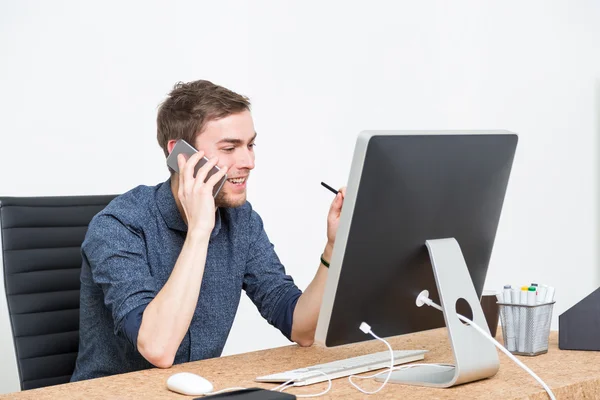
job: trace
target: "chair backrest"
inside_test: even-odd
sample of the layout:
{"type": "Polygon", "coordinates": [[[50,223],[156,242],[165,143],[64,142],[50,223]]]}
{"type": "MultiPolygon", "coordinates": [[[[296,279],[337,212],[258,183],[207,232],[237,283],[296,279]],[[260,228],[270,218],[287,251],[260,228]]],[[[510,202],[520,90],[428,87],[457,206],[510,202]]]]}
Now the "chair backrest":
{"type": "Polygon", "coordinates": [[[5,308],[8,312],[21,391],[68,382],[74,370],[78,350],[80,273],[82,260],[80,250],[89,223],[94,215],[101,211],[115,196],[105,195],[101,196],[30,197],[0,197],[0,263],[2,267],[5,296],[0,296],[0,302],[6,300],[5,308]]]}

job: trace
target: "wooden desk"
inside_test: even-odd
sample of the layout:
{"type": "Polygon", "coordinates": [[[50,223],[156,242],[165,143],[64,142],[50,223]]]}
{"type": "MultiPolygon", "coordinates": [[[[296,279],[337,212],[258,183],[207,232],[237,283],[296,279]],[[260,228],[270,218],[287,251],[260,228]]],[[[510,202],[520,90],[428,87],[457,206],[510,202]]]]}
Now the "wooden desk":
{"type": "MultiPolygon", "coordinates": [[[[187,371],[199,374],[210,380],[217,390],[232,386],[274,388],[275,384],[262,384],[252,381],[257,376],[384,350],[383,344],[374,340],[370,342],[332,348],[291,346],[177,365],[167,370],[155,369],[4,395],[0,398],[31,399],[39,400],[44,399],[190,399],[194,398],[170,392],[166,387],[166,379],[175,372],[187,371]]],[[[547,394],[535,380],[500,352],[500,371],[492,378],[448,389],[438,389],[390,384],[376,395],[370,396],[360,393],[349,384],[347,378],[335,379],[331,390],[323,399],[375,398],[398,399],[503,399],[548,399],[547,394]]],[[[600,352],[562,351],[558,349],[558,332],[551,332],[549,353],[533,357],[518,357],[542,378],[553,390],[558,399],[600,399],[600,352]]],[[[425,348],[431,350],[426,357],[425,362],[453,362],[445,329],[438,329],[394,338],[389,341],[395,349],[414,349],[425,348]]],[[[292,394],[303,394],[318,393],[327,387],[327,382],[306,387],[288,389],[292,394]]],[[[372,380],[365,380],[358,383],[364,388],[372,390],[378,387],[379,383],[372,380]]]]}

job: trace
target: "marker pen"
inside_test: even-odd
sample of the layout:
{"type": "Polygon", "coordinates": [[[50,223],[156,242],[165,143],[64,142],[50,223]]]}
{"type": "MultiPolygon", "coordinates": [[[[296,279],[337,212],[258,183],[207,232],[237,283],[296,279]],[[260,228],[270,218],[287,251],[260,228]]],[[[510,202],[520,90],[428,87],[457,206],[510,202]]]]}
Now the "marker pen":
{"type": "MultiPolygon", "coordinates": [[[[518,337],[520,325],[520,307],[516,306],[511,306],[513,317],[514,323],[515,345],[515,349],[518,344],[518,337]]],[[[517,305],[520,303],[520,291],[518,287],[511,287],[511,303],[517,305]]]]}
{"type": "Polygon", "coordinates": [[[503,289],[503,295],[504,303],[511,303],[511,285],[505,285],[503,289]]]}
{"type": "Polygon", "coordinates": [[[511,287],[511,299],[513,304],[519,304],[520,295],[520,291],[518,287],[511,287]]]}
{"type": "Polygon", "coordinates": [[[537,301],[539,304],[543,304],[546,303],[546,297],[547,289],[547,285],[541,284],[543,285],[539,285],[538,290],[538,296],[537,301]]]}
{"type": "Polygon", "coordinates": [[[539,297],[538,299],[537,295],[539,295],[539,285],[536,283],[532,282],[530,286],[530,287],[532,286],[536,288],[536,299],[536,303],[539,302],[539,297]]]}
{"type": "MultiPolygon", "coordinates": [[[[532,351],[533,341],[535,340],[534,333],[532,330],[538,323],[539,316],[538,315],[539,308],[533,307],[525,307],[527,325],[525,334],[525,338],[526,338],[524,351],[528,352],[532,351]]],[[[529,286],[527,294],[527,304],[530,306],[535,306],[536,304],[537,291],[535,286],[529,286]]]]}
{"type": "MultiPolygon", "coordinates": [[[[527,323],[526,318],[526,307],[519,307],[519,314],[520,320],[519,324],[518,345],[518,352],[525,352],[525,340],[527,323]]],[[[520,293],[520,300],[519,304],[523,305],[527,305],[528,297],[528,286],[522,286],[520,293]]]]}
{"type": "MultiPolygon", "coordinates": [[[[505,331],[507,336],[505,343],[508,351],[516,351],[515,331],[515,327],[513,313],[513,306],[504,306],[506,327],[505,331]]],[[[503,295],[505,303],[512,303],[511,294],[511,285],[505,285],[503,289],[503,295]]]]}
{"type": "Polygon", "coordinates": [[[338,191],[333,188],[325,183],[323,182],[321,182],[322,187],[323,186],[332,192],[337,195],[338,193],[338,191]]]}
{"type": "Polygon", "coordinates": [[[527,296],[527,305],[536,305],[536,297],[537,293],[536,291],[536,287],[532,286],[531,285],[528,289],[527,296]]]}

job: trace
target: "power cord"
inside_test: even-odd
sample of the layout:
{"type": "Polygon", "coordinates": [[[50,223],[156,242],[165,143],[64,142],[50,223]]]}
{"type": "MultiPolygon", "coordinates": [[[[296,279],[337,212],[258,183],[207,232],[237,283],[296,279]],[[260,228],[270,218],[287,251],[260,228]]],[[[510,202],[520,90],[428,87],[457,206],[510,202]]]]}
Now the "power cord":
{"type": "MultiPolygon", "coordinates": [[[[367,394],[374,394],[378,392],[383,389],[388,382],[390,378],[392,371],[394,367],[394,356],[393,351],[389,343],[372,332],[371,328],[366,322],[362,322],[359,328],[362,331],[366,334],[370,334],[376,339],[383,342],[388,348],[390,352],[390,365],[389,372],[385,380],[381,386],[377,389],[373,391],[368,391],[364,390],[352,381],[353,375],[349,376],[348,379],[351,385],[361,392],[367,394]]],[[[363,379],[371,378],[377,376],[377,374],[367,377],[353,376],[363,379]]]]}
{"type": "MultiPolygon", "coordinates": [[[[309,398],[310,397],[318,397],[322,396],[326,394],[331,390],[332,386],[332,381],[330,377],[325,373],[321,371],[316,370],[313,372],[317,372],[323,374],[328,380],[329,385],[327,389],[321,393],[305,395],[294,395],[297,397],[309,398]]],[[[274,388],[268,390],[282,392],[287,389],[295,386],[293,382],[298,378],[294,378],[274,388]]],[[[206,396],[213,395],[236,390],[246,390],[246,388],[240,387],[232,387],[213,392],[206,393],[201,396],[206,396]]]]}
{"type": "Polygon", "coordinates": [[[232,388],[228,388],[220,390],[215,392],[211,392],[203,394],[202,396],[205,396],[214,395],[231,391],[238,390],[244,390],[247,388],[237,387],[230,387],[232,388]]]}
{"type": "MultiPolygon", "coordinates": [[[[390,368],[372,375],[364,376],[351,375],[347,378],[352,386],[364,394],[373,394],[377,393],[385,387],[389,380],[393,371],[402,370],[416,367],[425,364],[414,364],[396,367],[394,365],[394,356],[393,351],[389,343],[375,334],[367,323],[362,322],[359,328],[363,332],[372,336],[385,344],[390,352],[390,368]],[[368,391],[361,388],[351,380],[354,378],[363,379],[370,379],[386,373],[388,374],[385,380],[379,388],[373,391],[368,391]]],[[[426,365],[438,366],[442,368],[448,368],[448,365],[438,364],[428,364],[426,365]]]]}
{"type": "MultiPolygon", "coordinates": [[[[556,400],[554,394],[544,381],[540,378],[530,369],[512,354],[502,346],[502,345],[475,323],[467,318],[457,313],[459,319],[473,327],[483,336],[490,341],[501,351],[519,366],[531,375],[537,382],[541,384],[548,394],[551,400],[556,400]]],[[[435,308],[443,312],[442,308],[428,297],[428,291],[421,292],[417,298],[417,304],[420,308],[424,304],[435,308]]]]}
{"type": "MultiPolygon", "coordinates": [[[[314,397],[318,397],[322,396],[326,394],[331,390],[332,386],[332,380],[329,375],[322,371],[316,370],[310,372],[317,372],[325,376],[328,380],[328,388],[322,392],[316,394],[302,395],[294,395],[297,397],[307,398],[314,397]]],[[[292,382],[296,379],[292,379],[271,390],[276,391],[282,392],[287,389],[296,385],[292,382]]]]}
{"type": "MultiPolygon", "coordinates": [[[[317,372],[324,375],[328,380],[328,384],[329,382],[328,388],[324,391],[316,394],[302,395],[294,395],[297,397],[307,398],[314,397],[318,397],[322,396],[326,394],[331,390],[332,386],[332,379],[325,373],[321,371],[316,370],[313,372],[317,372]]],[[[287,389],[295,386],[293,382],[298,378],[294,378],[274,388],[268,390],[282,392],[287,389]]],[[[231,387],[214,392],[206,393],[203,396],[213,395],[231,391],[238,390],[244,390],[247,388],[239,387],[231,387]]],[[[312,373],[313,371],[309,372],[312,373]]]]}

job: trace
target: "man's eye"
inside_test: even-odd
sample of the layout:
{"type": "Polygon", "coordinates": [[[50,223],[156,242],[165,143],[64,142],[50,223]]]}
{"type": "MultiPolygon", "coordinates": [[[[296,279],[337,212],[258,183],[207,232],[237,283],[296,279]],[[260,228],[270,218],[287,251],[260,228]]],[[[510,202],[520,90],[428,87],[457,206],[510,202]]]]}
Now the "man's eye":
{"type": "Polygon", "coordinates": [[[249,143],[249,148],[253,148],[256,147],[256,143],[251,143],[250,145],[249,143]]]}
{"type": "Polygon", "coordinates": [[[230,148],[226,148],[222,149],[222,151],[229,152],[231,152],[236,148],[232,147],[230,148]]]}

